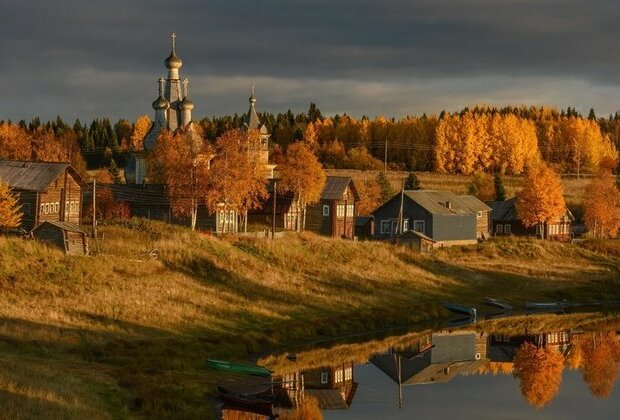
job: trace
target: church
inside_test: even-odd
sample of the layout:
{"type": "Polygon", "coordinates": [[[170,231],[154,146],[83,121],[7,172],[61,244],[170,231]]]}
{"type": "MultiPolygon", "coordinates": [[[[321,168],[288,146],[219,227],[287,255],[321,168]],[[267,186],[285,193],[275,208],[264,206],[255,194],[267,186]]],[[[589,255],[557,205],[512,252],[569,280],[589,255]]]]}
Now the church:
{"type": "MultiPolygon", "coordinates": [[[[204,141],[194,128],[194,123],[192,119],[193,102],[189,99],[188,92],[189,82],[187,78],[181,80],[180,69],[183,64],[181,59],[176,55],[176,33],[171,33],[172,48],[171,53],[164,61],[167,71],[167,77],[158,79],[159,94],[152,104],[155,115],[152,125],[143,140],[143,150],[133,154],[125,167],[125,179],[127,184],[148,184],[147,163],[147,154],[155,148],[158,137],[164,128],[174,132],[181,129],[185,130],[196,137],[196,142],[204,141]]],[[[273,178],[275,165],[269,164],[269,141],[270,135],[265,125],[261,123],[256,110],[256,99],[253,86],[249,101],[250,105],[242,129],[247,130],[257,130],[260,134],[260,141],[259,150],[255,151],[258,155],[265,168],[265,176],[269,179],[273,178]]]]}

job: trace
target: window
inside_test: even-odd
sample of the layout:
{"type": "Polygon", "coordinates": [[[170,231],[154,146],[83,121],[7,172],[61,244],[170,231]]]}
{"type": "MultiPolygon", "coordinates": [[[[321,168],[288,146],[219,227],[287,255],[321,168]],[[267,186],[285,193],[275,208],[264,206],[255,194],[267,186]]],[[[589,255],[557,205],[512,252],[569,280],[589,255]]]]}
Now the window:
{"type": "Polygon", "coordinates": [[[413,230],[424,234],[425,232],[425,221],[423,220],[414,220],[413,223],[413,230]]]}
{"type": "Polygon", "coordinates": [[[345,369],[345,380],[347,381],[352,380],[352,376],[353,372],[352,367],[351,368],[350,366],[345,369]]]}
{"type": "Polygon", "coordinates": [[[54,208],[53,213],[57,214],[58,212],[59,214],[59,202],[55,202],[57,203],[54,203],[54,208]]]}
{"type": "Polygon", "coordinates": [[[330,214],[330,206],[328,205],[323,205],[322,211],[322,215],[325,216],[329,216],[330,214]]]}
{"type": "Polygon", "coordinates": [[[408,219],[404,219],[403,224],[403,232],[405,232],[409,230],[409,221],[408,219]]]}
{"type": "Polygon", "coordinates": [[[478,211],[477,216],[477,218],[481,218],[483,214],[483,213],[482,211],[478,211]]]}
{"type": "Polygon", "coordinates": [[[497,225],[496,226],[496,235],[501,234],[503,234],[503,225],[499,224],[497,225]]]}
{"type": "MultiPolygon", "coordinates": [[[[344,204],[341,204],[337,205],[337,217],[340,218],[344,218],[345,216],[345,206],[344,204]]],[[[349,203],[346,207],[346,217],[348,218],[353,216],[354,212],[354,205],[349,203]]]]}
{"type": "Polygon", "coordinates": [[[44,213],[45,206],[42,202],[42,204],[40,204],[40,214],[43,215],[44,213]]]}
{"type": "Polygon", "coordinates": [[[339,369],[335,371],[335,383],[339,383],[343,382],[343,373],[341,369],[339,369]]]}
{"type": "Polygon", "coordinates": [[[511,225],[509,224],[505,224],[504,227],[504,234],[509,235],[511,234],[511,225]]]}
{"type": "Polygon", "coordinates": [[[381,234],[390,234],[391,232],[391,221],[389,220],[382,220],[381,223],[381,234]]]}
{"type": "Polygon", "coordinates": [[[45,207],[44,214],[50,214],[50,203],[45,203],[45,207]]]}
{"type": "Polygon", "coordinates": [[[327,384],[329,379],[329,372],[325,371],[324,371],[322,372],[321,373],[321,384],[327,384]]]}

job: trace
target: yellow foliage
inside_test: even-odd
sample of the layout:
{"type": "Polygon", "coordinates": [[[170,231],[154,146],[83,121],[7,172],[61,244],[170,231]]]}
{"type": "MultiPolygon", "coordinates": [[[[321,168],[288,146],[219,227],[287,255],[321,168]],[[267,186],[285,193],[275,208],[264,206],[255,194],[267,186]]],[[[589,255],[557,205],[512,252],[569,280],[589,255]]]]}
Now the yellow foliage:
{"type": "Polygon", "coordinates": [[[539,409],[545,407],[559,392],[564,364],[562,354],[550,348],[540,348],[530,343],[526,342],[518,350],[514,362],[514,376],[519,378],[521,391],[524,397],[530,404],[539,409]]]}
{"type": "Polygon", "coordinates": [[[548,165],[543,163],[530,167],[526,172],[522,190],[517,195],[517,211],[520,218],[525,226],[542,225],[556,220],[566,213],[566,209],[561,180],[548,165]]]}
{"type": "Polygon", "coordinates": [[[598,177],[593,179],[589,186],[587,187],[583,202],[584,212],[584,221],[589,230],[594,237],[614,237],[620,229],[620,192],[616,186],[614,177],[609,173],[600,173],[598,177]]]}
{"type": "Polygon", "coordinates": [[[11,191],[7,184],[0,179],[0,228],[14,228],[20,225],[22,215],[18,201],[18,197],[14,194],[11,191]]]}

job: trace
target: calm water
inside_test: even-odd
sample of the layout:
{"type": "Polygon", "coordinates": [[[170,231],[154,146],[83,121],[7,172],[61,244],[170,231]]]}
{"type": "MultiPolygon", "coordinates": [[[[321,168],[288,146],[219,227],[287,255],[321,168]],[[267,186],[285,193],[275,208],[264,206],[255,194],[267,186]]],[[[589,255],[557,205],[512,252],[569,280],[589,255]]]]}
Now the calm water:
{"type": "Polygon", "coordinates": [[[508,319],[454,328],[438,328],[356,343],[316,346],[310,349],[284,352],[258,361],[274,371],[275,411],[284,412],[304,404],[319,406],[325,419],[424,419],[429,418],[468,419],[620,419],[620,386],[617,382],[620,368],[620,318],[603,322],[564,325],[559,317],[530,317],[517,321],[508,319]]]}

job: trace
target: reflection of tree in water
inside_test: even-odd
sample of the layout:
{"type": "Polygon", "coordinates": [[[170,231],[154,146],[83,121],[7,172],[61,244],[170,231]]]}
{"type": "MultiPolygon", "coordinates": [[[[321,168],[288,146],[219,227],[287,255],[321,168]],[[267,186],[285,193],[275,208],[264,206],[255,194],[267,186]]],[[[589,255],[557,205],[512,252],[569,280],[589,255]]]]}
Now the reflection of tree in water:
{"type": "Polygon", "coordinates": [[[323,415],[319,406],[319,402],[316,398],[306,395],[300,404],[297,408],[289,411],[283,412],[279,414],[279,420],[323,420],[323,415]]]}
{"type": "Polygon", "coordinates": [[[600,398],[605,398],[609,396],[613,389],[613,385],[618,377],[620,358],[620,345],[614,332],[606,332],[602,333],[595,333],[585,334],[581,337],[579,342],[581,350],[583,354],[581,365],[584,380],[587,384],[593,396],[600,398]]]}
{"type": "Polygon", "coordinates": [[[561,353],[549,347],[539,347],[526,341],[518,348],[514,362],[514,376],[520,379],[520,388],[524,397],[530,404],[539,409],[545,407],[558,394],[562,378],[562,374],[564,363],[564,359],[561,353]]]}

